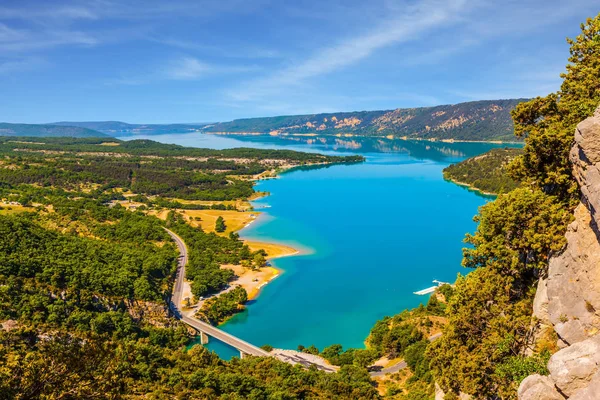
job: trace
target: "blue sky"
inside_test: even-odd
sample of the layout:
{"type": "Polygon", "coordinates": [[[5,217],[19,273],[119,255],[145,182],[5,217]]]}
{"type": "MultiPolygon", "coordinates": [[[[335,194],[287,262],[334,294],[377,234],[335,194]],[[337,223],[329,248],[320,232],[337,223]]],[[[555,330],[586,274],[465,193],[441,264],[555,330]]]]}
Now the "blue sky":
{"type": "Polygon", "coordinates": [[[564,37],[577,35],[581,21],[600,12],[598,0],[213,0],[87,0],[61,1],[0,0],[0,121],[38,123],[66,120],[115,120],[150,123],[222,121],[245,117],[324,112],[385,109],[436,105],[483,99],[531,97],[557,90],[569,53],[564,37]]]}

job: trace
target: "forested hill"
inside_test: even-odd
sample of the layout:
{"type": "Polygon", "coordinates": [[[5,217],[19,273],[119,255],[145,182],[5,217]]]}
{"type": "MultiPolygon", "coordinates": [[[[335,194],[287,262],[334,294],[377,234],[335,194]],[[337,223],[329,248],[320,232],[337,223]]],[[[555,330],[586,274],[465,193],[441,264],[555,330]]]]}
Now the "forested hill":
{"type": "Polygon", "coordinates": [[[174,132],[201,132],[287,134],[301,134],[342,135],[347,134],[367,136],[386,136],[405,137],[417,139],[427,139],[481,141],[518,141],[513,134],[513,124],[509,112],[525,99],[509,99],[507,100],[490,100],[417,108],[401,108],[393,110],[346,112],[239,119],[228,122],[184,124],[132,124],[118,121],[58,122],[51,125],[70,126],[96,130],[112,136],[148,134],[162,134],[174,132]]]}
{"type": "Polygon", "coordinates": [[[0,136],[16,136],[39,137],[107,137],[107,135],[98,131],[82,127],[58,125],[30,124],[22,124],[0,123],[0,136]]]}
{"type": "Polygon", "coordinates": [[[452,181],[458,184],[465,185],[486,193],[495,194],[506,193],[519,187],[519,182],[511,177],[507,170],[507,168],[511,161],[523,154],[522,148],[501,148],[499,149],[493,149],[481,155],[467,159],[463,161],[449,166],[443,170],[444,178],[452,181]]]}
{"type": "Polygon", "coordinates": [[[52,123],[50,125],[72,126],[96,130],[113,136],[128,135],[155,134],[161,134],[177,132],[186,132],[197,131],[209,124],[206,123],[186,124],[135,124],[118,121],[64,121],[52,123]]]}
{"type": "Polygon", "coordinates": [[[394,110],[350,112],[240,119],[206,126],[203,130],[209,132],[224,132],[229,133],[250,132],[280,134],[308,134],[312,133],[329,134],[350,134],[370,136],[392,136],[427,139],[449,139],[479,141],[503,140],[514,141],[513,128],[510,111],[524,99],[479,101],[431,107],[398,109],[394,110]]]}

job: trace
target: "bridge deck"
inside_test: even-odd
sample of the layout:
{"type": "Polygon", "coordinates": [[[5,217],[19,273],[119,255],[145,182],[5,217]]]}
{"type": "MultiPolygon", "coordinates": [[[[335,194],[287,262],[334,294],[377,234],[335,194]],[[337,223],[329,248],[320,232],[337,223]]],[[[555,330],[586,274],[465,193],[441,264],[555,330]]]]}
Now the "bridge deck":
{"type": "Polygon", "coordinates": [[[242,340],[211,325],[207,323],[186,315],[181,312],[180,307],[183,288],[183,283],[185,275],[185,266],[188,261],[187,247],[181,238],[172,231],[165,229],[174,241],[179,249],[180,255],[178,262],[178,267],[171,304],[171,308],[177,318],[195,329],[200,331],[233,347],[237,349],[242,353],[257,356],[270,356],[270,353],[260,348],[242,340]]]}

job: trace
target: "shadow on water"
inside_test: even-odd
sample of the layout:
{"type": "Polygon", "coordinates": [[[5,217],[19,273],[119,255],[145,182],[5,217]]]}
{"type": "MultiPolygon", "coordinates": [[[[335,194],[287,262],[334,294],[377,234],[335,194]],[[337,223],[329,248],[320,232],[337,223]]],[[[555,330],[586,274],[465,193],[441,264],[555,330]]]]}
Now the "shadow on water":
{"type": "Polygon", "coordinates": [[[444,181],[452,184],[462,189],[474,194],[479,197],[489,200],[495,200],[498,196],[499,195],[493,194],[485,193],[475,188],[468,186],[468,185],[455,182],[449,179],[444,178],[444,181]]]}

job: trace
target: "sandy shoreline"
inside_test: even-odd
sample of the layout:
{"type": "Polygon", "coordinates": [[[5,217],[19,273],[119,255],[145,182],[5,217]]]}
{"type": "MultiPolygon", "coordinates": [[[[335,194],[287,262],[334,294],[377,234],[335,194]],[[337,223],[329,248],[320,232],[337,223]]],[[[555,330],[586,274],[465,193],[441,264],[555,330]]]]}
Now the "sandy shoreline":
{"type": "MultiPolygon", "coordinates": [[[[245,269],[240,266],[235,266],[243,271],[234,270],[238,278],[231,284],[237,284],[243,287],[247,290],[249,300],[253,300],[257,298],[262,288],[279,276],[285,271],[271,264],[256,271],[245,269]]],[[[300,251],[289,246],[273,243],[244,240],[244,243],[248,245],[252,251],[263,249],[268,253],[267,260],[270,261],[279,258],[287,257],[301,254],[300,251]]]]}

